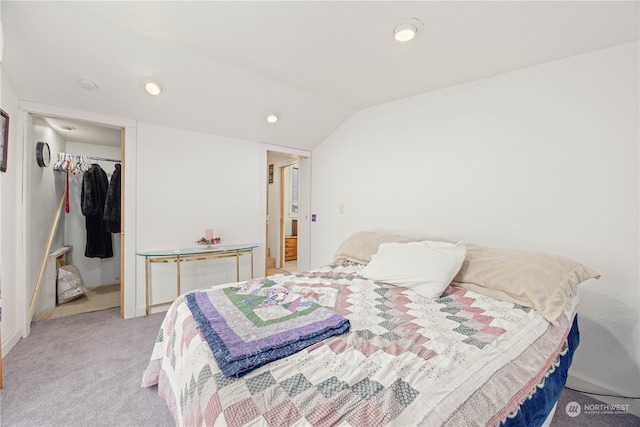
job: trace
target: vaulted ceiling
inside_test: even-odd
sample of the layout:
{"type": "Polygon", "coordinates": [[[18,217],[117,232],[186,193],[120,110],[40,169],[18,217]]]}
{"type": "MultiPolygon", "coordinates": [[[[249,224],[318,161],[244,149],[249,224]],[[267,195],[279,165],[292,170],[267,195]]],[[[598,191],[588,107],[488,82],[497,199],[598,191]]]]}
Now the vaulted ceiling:
{"type": "Polygon", "coordinates": [[[359,109],[567,57],[638,40],[639,2],[468,1],[373,1],[248,1],[32,2],[3,0],[0,4],[4,38],[2,72],[20,99],[255,141],[311,150],[359,109]],[[392,36],[395,25],[405,18],[417,18],[423,25],[414,40],[400,44],[392,36]],[[159,81],[165,90],[160,96],[150,96],[141,87],[148,78],[159,81]],[[85,90],[79,82],[84,79],[94,82],[98,90],[85,90]],[[276,124],[267,124],[266,115],[276,113],[280,119],[276,124]]]}

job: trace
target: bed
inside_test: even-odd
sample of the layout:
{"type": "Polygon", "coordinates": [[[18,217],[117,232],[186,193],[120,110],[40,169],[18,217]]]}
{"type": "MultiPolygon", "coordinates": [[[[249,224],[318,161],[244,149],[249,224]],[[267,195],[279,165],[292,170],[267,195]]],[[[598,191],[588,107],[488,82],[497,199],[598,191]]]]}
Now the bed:
{"type": "MultiPolygon", "coordinates": [[[[177,298],[165,315],[141,386],[157,387],[178,425],[353,426],[453,426],[542,425],[553,413],[579,340],[577,317],[579,283],[599,277],[597,272],[574,261],[552,255],[481,247],[432,239],[415,238],[357,231],[340,245],[333,263],[304,273],[280,274],[220,287],[199,290],[177,298]],[[348,320],[349,328],[307,346],[287,356],[262,363],[239,374],[224,373],[217,362],[202,319],[194,317],[194,298],[201,298],[221,313],[229,311],[221,292],[246,295],[263,288],[284,290],[288,298],[317,305],[348,320]],[[457,247],[454,258],[432,249],[439,243],[457,247]],[[433,289],[434,275],[439,278],[441,290],[433,289]],[[451,263],[444,268],[423,267],[451,263]],[[422,244],[426,241],[433,245],[425,251],[422,244]]],[[[226,319],[231,328],[241,321],[226,319]]]]}

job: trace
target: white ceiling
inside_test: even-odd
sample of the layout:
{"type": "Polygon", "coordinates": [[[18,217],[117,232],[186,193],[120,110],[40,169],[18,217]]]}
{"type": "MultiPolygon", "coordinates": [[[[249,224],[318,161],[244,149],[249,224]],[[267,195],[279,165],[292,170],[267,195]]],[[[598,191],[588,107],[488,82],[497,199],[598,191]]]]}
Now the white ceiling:
{"type": "Polygon", "coordinates": [[[121,129],[100,125],[78,120],[73,120],[66,118],[62,119],[57,117],[41,117],[64,141],[84,143],[99,145],[120,147],[122,143],[121,129]]]}
{"type": "Polygon", "coordinates": [[[358,110],[386,102],[628,42],[639,39],[639,2],[460,1],[373,1],[248,1],[32,2],[3,0],[0,4],[5,39],[2,72],[20,99],[255,141],[310,150],[358,110]],[[419,18],[425,27],[413,41],[402,44],[392,39],[394,24],[406,17],[419,18]],[[156,98],[144,93],[141,83],[150,78],[159,80],[167,90],[156,98]],[[97,91],[84,90],[77,81],[89,78],[99,86],[97,91]],[[282,118],[274,125],[269,125],[264,118],[273,111],[282,118]]]}

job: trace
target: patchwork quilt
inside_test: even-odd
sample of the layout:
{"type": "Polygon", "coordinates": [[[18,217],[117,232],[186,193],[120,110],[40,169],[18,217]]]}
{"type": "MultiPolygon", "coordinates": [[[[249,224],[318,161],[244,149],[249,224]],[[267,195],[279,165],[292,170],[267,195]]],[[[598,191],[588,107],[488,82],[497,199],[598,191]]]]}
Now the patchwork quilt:
{"type": "Polygon", "coordinates": [[[344,333],[349,330],[349,321],[343,317],[311,300],[306,299],[268,278],[249,282],[225,288],[194,292],[186,295],[187,304],[212,352],[217,364],[226,376],[241,376],[267,363],[285,357],[330,337],[344,333]]]}
{"type": "MultiPolygon", "coordinates": [[[[269,362],[241,377],[227,376],[219,366],[188,305],[188,296],[179,297],[166,314],[141,386],[158,386],[159,394],[164,397],[178,425],[277,426],[306,425],[316,426],[449,425],[499,425],[514,416],[556,366],[566,347],[567,335],[575,315],[577,296],[572,298],[557,326],[553,326],[534,310],[451,286],[437,299],[422,298],[408,289],[368,280],[359,276],[362,265],[341,262],[306,273],[269,276],[272,280],[292,292],[329,309],[349,320],[351,326],[349,332],[325,339],[287,357],[269,362]]],[[[256,287],[263,278],[237,285],[241,287],[256,287]]]]}

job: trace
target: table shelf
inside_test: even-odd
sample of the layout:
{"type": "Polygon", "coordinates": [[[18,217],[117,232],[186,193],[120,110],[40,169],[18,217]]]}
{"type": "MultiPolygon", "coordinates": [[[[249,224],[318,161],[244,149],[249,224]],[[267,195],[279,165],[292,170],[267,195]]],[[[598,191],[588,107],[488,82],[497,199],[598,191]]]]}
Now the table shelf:
{"type": "Polygon", "coordinates": [[[145,315],[149,315],[149,309],[153,307],[165,305],[172,303],[174,301],[168,301],[159,303],[151,304],[149,296],[150,292],[149,274],[152,263],[176,263],[176,297],[181,296],[180,271],[180,263],[185,262],[229,258],[236,257],[236,280],[240,280],[239,260],[241,256],[247,255],[251,255],[251,278],[254,278],[254,249],[260,246],[257,244],[237,244],[235,245],[214,245],[207,247],[176,249],[153,250],[137,252],[137,255],[145,257],[145,315]]]}

